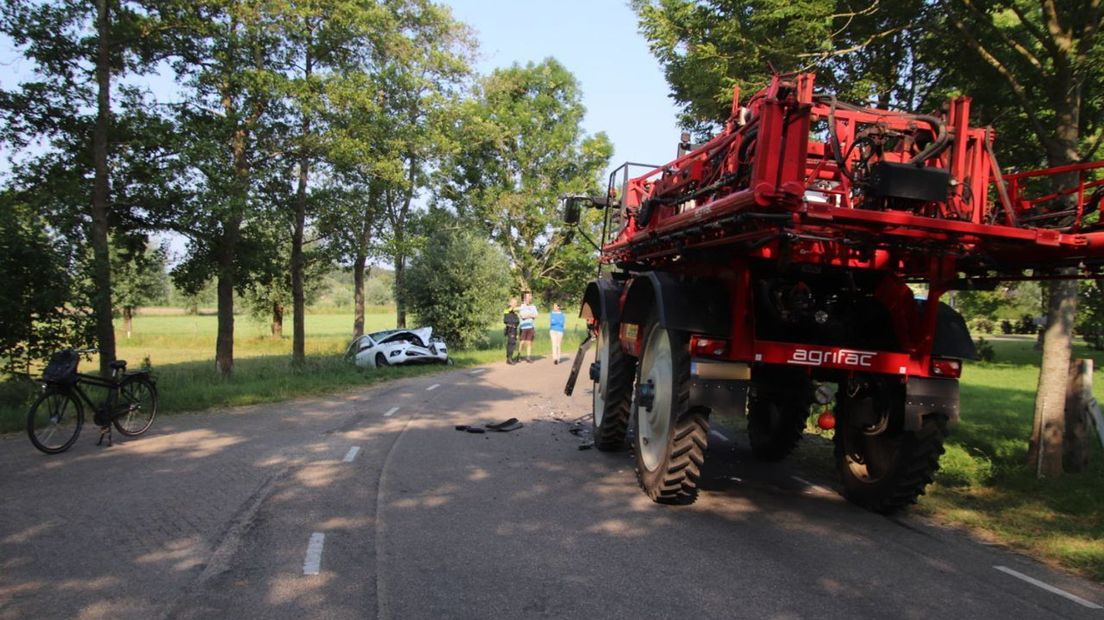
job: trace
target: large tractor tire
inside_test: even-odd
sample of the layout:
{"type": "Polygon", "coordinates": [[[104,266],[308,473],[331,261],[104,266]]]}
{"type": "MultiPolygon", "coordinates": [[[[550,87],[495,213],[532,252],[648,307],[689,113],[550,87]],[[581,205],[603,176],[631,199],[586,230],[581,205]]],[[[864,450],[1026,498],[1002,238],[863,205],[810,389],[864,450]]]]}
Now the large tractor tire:
{"type": "Polygon", "coordinates": [[[643,349],[637,371],[637,393],[632,406],[632,416],[636,424],[633,443],[637,477],[642,489],[655,502],[669,504],[691,504],[697,499],[698,483],[708,441],[708,419],[705,410],[689,408],[690,360],[687,336],[681,332],[663,329],[656,321],[648,325],[643,349]]]}
{"type": "Polygon", "coordinates": [[[813,396],[813,385],[807,376],[800,372],[781,372],[756,386],[748,403],[748,435],[754,457],[763,461],[779,461],[788,456],[795,448],[803,435],[813,396]]]}
{"type": "Polygon", "coordinates": [[[944,453],[943,442],[947,432],[945,419],[928,415],[919,431],[903,430],[903,395],[900,390],[892,390],[889,395],[873,395],[863,399],[841,399],[839,403],[835,436],[835,458],[847,499],[874,512],[889,514],[913,504],[931,482],[939,466],[939,458],[944,453]]]}
{"type": "Polygon", "coordinates": [[[616,333],[608,323],[602,323],[599,328],[596,346],[596,361],[599,366],[599,379],[593,384],[592,433],[595,447],[602,451],[615,451],[624,449],[632,396],[632,389],[636,360],[622,351],[616,333]]]}

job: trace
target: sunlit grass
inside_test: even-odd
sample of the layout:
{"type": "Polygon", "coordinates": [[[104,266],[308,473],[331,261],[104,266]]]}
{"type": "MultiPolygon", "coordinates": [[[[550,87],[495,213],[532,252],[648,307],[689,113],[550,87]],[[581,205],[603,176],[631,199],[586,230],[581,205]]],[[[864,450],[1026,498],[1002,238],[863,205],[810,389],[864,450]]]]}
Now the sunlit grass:
{"type": "MultiPolygon", "coordinates": [[[[158,386],[161,412],[168,413],[281,401],[296,397],[338,392],[385,381],[447,370],[450,366],[434,365],[360,370],[342,358],[352,334],[352,314],[308,314],[305,322],[307,363],[301,369],[291,366],[291,322],[285,323],[285,337],[271,338],[268,325],[244,316],[235,317],[235,364],[232,378],[222,379],[214,364],[217,317],[209,315],[190,316],[152,313],[135,316],[131,337],[117,332],[117,356],[136,368],[149,360],[158,386]]],[[[38,385],[0,382],[0,432],[22,430],[28,407],[39,390],[38,385]]],[[[504,360],[504,338],[497,322],[479,347],[466,351],[449,351],[455,368],[504,360]]],[[[368,332],[395,328],[395,314],[390,311],[365,315],[365,328],[368,332]]],[[[576,317],[568,317],[563,350],[571,354],[584,334],[584,327],[576,317]]],[[[548,355],[550,348],[546,316],[538,322],[538,337],[534,340],[533,355],[548,355]]],[[[81,364],[81,370],[90,371],[99,364],[94,356],[81,364]]],[[[94,400],[102,396],[89,389],[94,400]]]]}

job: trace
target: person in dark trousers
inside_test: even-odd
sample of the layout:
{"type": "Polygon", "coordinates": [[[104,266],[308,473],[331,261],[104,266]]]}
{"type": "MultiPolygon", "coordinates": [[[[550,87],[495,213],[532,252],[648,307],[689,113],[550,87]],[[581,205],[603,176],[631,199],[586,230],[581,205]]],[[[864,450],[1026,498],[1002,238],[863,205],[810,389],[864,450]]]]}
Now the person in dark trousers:
{"type": "Polygon", "coordinates": [[[515,352],[517,351],[518,337],[518,328],[520,321],[517,311],[517,298],[511,298],[509,305],[504,312],[503,322],[504,324],[504,334],[506,338],[506,356],[508,365],[516,363],[515,352]]]}

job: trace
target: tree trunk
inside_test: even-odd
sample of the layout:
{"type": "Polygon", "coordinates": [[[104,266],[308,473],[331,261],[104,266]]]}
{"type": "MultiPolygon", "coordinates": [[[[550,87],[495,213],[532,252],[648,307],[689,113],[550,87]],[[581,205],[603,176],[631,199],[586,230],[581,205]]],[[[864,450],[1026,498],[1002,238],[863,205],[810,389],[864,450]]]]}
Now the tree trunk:
{"type": "Polygon", "coordinates": [[[366,257],[363,253],[358,253],[355,259],[353,269],[354,297],[354,315],[353,336],[354,340],[364,334],[365,307],[364,288],[366,257]]]}
{"type": "Polygon", "coordinates": [[[283,319],[284,309],[283,305],[277,302],[274,302],[272,312],[271,334],[273,338],[282,339],[283,327],[283,319]]]}
{"type": "MultiPolygon", "coordinates": [[[[1048,284],[1048,307],[1047,324],[1043,339],[1043,354],[1036,397],[1033,430],[1028,452],[1029,463],[1034,465],[1038,477],[1057,477],[1063,473],[1062,456],[1068,371],[1072,347],[1072,333],[1077,307],[1077,285],[1075,280],[1055,280],[1048,284]]],[[[1059,166],[1078,161],[1080,88],[1073,84],[1061,83],[1065,87],[1056,111],[1056,129],[1054,135],[1045,141],[1049,166],[1059,166]]],[[[1076,185],[1079,179],[1075,173],[1054,176],[1055,190],[1076,185]]],[[[1059,270],[1059,275],[1076,275],[1076,268],[1059,270]]]]}
{"type": "Polygon", "coordinates": [[[131,338],[132,332],[132,328],[133,306],[125,305],[122,309],[123,327],[127,339],[131,338]]]}
{"type": "Polygon", "coordinates": [[[1059,477],[1063,471],[1062,459],[1066,394],[1068,371],[1072,347],[1072,328],[1076,312],[1077,292],[1076,281],[1058,280],[1050,283],[1050,300],[1039,383],[1035,404],[1035,430],[1029,450],[1029,462],[1034,463],[1038,477],[1059,477]]]}
{"type": "MultiPolygon", "coordinates": [[[[304,149],[300,154],[297,192],[295,202],[295,216],[291,254],[291,279],[293,314],[293,366],[302,366],[305,361],[305,305],[304,278],[305,262],[303,245],[307,203],[307,190],[309,177],[310,157],[307,151],[306,141],[311,131],[311,122],[305,111],[301,120],[301,137],[303,141],[300,148],[304,149]]],[[[304,76],[309,86],[313,70],[313,58],[311,52],[312,37],[306,41],[304,64],[304,76]]]]}
{"type": "Polygon", "coordinates": [[[116,359],[116,348],[112,314],[112,302],[111,273],[108,243],[109,175],[107,156],[107,148],[110,118],[110,96],[111,76],[109,31],[110,19],[108,0],[96,0],[97,14],[96,24],[98,36],[95,71],[97,83],[97,112],[92,143],[94,171],[90,240],[93,251],[92,281],[95,292],[92,300],[93,312],[95,316],[97,344],[99,350],[100,372],[105,376],[110,374],[109,364],[116,359]]]}
{"type": "Polygon", "coordinates": [[[1088,468],[1091,451],[1088,415],[1088,406],[1092,396],[1092,382],[1093,360],[1089,359],[1072,360],[1069,369],[1068,387],[1065,414],[1065,429],[1063,459],[1066,471],[1073,473],[1082,473],[1088,468]]]}
{"type": "Polygon", "coordinates": [[[396,328],[406,328],[406,306],[404,297],[405,273],[405,256],[400,254],[395,257],[394,270],[394,287],[396,306],[396,328]]]}
{"type": "Polygon", "coordinates": [[[236,251],[238,239],[240,235],[241,217],[232,217],[223,224],[224,230],[220,244],[218,259],[217,288],[217,313],[216,366],[223,377],[232,376],[234,361],[234,299],[236,251]]]}
{"type": "Polygon", "coordinates": [[[308,179],[308,162],[306,157],[301,157],[299,165],[299,173],[297,193],[295,203],[295,217],[291,253],[291,280],[293,311],[293,365],[300,366],[305,362],[305,329],[304,258],[303,245],[306,211],[306,191],[308,179]]]}

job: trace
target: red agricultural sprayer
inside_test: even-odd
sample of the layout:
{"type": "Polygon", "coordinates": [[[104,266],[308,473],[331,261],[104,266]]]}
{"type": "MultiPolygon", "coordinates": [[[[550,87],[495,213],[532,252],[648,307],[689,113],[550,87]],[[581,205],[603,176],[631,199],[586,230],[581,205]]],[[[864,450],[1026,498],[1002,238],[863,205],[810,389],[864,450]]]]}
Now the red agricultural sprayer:
{"type": "Polygon", "coordinates": [[[589,346],[597,350],[588,372],[593,385],[594,444],[603,451],[623,448],[630,427],[640,485],[653,500],[666,503],[692,503],[705,454],[709,412],[746,412],[752,453],[763,460],[780,460],[795,447],[813,405],[835,402],[835,453],[846,497],[874,511],[891,512],[915,501],[936,472],[945,434],[959,418],[958,379],[963,361],[976,355],[963,317],[939,299],[948,290],[981,287],[1003,280],[1099,277],[1104,256],[1104,224],[1098,216],[1104,181],[1096,179],[1104,161],[1002,176],[992,148],[994,130],[969,125],[970,98],[951,99],[939,114],[917,114],[859,107],[814,92],[812,74],[778,76],[741,106],[738,90],[724,131],[703,145],[682,145],[683,156],[663,166],[623,165],[611,174],[608,198],[565,198],[565,219],[576,223],[582,206],[606,209],[599,260],[605,273],[587,286],[581,312],[591,331],[576,357],[566,391],[570,394],[589,346]],[[924,285],[927,293],[919,300],[910,284],[924,285]]]}

